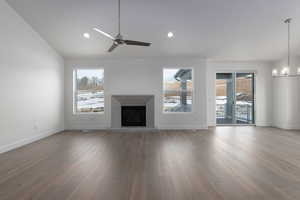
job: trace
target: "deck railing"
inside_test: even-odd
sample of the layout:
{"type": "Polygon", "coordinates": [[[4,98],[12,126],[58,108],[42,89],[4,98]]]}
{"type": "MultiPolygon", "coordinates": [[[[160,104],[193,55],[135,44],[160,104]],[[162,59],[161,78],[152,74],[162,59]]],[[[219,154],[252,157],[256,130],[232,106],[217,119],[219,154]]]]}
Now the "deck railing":
{"type": "MultiPolygon", "coordinates": [[[[249,104],[241,104],[237,103],[235,106],[236,120],[248,123],[252,121],[253,116],[252,111],[252,106],[249,102],[249,104]]],[[[226,117],[226,111],[227,107],[226,104],[216,104],[216,115],[217,119],[225,119],[226,117]]]]}

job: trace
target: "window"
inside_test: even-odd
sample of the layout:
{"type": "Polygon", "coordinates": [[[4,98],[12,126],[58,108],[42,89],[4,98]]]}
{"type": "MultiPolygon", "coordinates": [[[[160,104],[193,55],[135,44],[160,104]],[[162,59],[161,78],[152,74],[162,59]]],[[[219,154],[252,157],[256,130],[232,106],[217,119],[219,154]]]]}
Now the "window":
{"type": "Polygon", "coordinates": [[[104,113],[104,70],[102,69],[78,69],[74,71],[74,83],[75,88],[74,100],[75,98],[74,105],[74,112],[77,113],[104,113]]]}
{"type": "Polygon", "coordinates": [[[164,84],[163,91],[164,94],[163,99],[163,111],[167,113],[186,112],[191,112],[192,110],[193,81],[192,78],[192,69],[164,69],[163,74],[163,86],[164,84]]]}

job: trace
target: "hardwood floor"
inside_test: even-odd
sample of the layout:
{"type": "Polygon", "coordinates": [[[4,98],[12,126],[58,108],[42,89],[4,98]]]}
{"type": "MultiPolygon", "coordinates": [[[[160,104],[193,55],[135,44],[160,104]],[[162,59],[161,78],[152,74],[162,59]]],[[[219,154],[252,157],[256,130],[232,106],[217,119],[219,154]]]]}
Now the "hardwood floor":
{"type": "Polygon", "coordinates": [[[70,132],[61,133],[19,149],[0,155],[0,200],[10,199],[15,200],[21,199],[78,200],[96,199],[101,200],[212,200],[271,200],[300,199],[300,131],[287,131],[270,128],[242,127],[220,127],[204,131],[164,131],[157,133],[126,133],[94,132],[90,133],[70,132]]]}

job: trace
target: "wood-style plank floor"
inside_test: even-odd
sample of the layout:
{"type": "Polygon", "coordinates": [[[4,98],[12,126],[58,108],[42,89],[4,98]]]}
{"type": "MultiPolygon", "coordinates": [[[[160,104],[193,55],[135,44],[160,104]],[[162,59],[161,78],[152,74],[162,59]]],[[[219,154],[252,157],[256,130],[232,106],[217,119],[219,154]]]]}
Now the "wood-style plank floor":
{"type": "Polygon", "coordinates": [[[300,131],[287,131],[271,128],[241,127],[219,127],[205,131],[162,131],[158,133],[144,132],[127,133],[95,132],[88,133],[72,132],[66,132],[58,134],[16,150],[0,155],[0,200],[7,200],[31,199],[54,200],[164,200],[300,200],[300,131]]]}

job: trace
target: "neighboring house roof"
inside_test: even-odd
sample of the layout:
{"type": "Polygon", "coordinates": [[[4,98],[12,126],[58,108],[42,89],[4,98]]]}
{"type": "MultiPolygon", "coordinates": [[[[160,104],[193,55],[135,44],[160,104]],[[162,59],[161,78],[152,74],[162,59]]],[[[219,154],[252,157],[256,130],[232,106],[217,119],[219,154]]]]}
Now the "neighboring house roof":
{"type": "Polygon", "coordinates": [[[191,80],[192,78],[192,70],[190,69],[183,69],[179,70],[175,75],[174,78],[179,81],[184,80],[191,80]]]}

